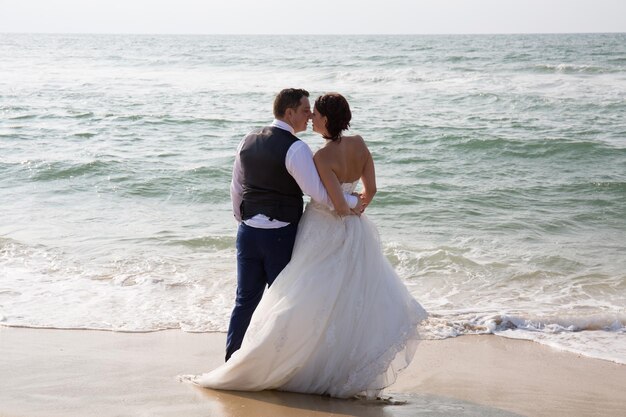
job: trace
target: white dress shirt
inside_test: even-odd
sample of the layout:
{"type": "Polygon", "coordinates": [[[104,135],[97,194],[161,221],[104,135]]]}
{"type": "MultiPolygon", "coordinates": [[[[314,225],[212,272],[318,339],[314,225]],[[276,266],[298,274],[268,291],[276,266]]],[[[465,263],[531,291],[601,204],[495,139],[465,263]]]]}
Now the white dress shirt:
{"type": "MultiPolygon", "coordinates": [[[[321,181],[313,160],[313,153],[307,144],[300,139],[291,145],[287,152],[285,159],[285,165],[288,172],[295,180],[303,192],[316,201],[326,205],[333,210],[332,203],[321,181]]],[[[230,190],[234,216],[238,222],[242,222],[240,207],[243,197],[243,180],[244,176],[239,154],[244,143],[243,139],[237,149],[236,153],[230,190]]],[[[258,214],[251,218],[243,221],[248,226],[259,228],[280,228],[290,224],[276,219],[271,220],[263,214],[258,214]]],[[[293,128],[285,122],[275,119],[271,125],[295,134],[293,128]]],[[[350,208],[354,208],[358,201],[357,197],[349,194],[343,194],[350,208]]]]}

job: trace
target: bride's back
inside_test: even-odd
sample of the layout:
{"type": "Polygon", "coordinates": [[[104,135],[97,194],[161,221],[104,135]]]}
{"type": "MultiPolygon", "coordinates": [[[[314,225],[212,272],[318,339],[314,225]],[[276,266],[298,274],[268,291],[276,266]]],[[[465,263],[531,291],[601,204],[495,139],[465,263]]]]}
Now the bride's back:
{"type": "Polygon", "coordinates": [[[353,136],[343,136],[340,140],[332,141],[328,141],[326,145],[317,152],[316,158],[323,158],[331,167],[338,179],[340,183],[351,183],[361,178],[370,154],[368,149],[364,141],[360,135],[353,136]]]}

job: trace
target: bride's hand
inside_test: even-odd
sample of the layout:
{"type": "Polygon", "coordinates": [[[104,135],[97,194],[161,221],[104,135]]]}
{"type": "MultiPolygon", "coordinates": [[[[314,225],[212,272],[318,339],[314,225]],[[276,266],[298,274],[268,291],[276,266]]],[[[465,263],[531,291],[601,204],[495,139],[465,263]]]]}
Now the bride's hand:
{"type": "Polygon", "coordinates": [[[351,212],[355,215],[359,216],[364,212],[366,205],[364,200],[360,194],[354,193],[352,194],[357,197],[357,203],[355,207],[351,209],[351,212]]]}
{"type": "Polygon", "coordinates": [[[335,212],[336,214],[341,217],[347,216],[352,214],[353,210],[354,209],[349,209],[349,208],[344,210],[335,208],[335,212]]]}
{"type": "Polygon", "coordinates": [[[363,201],[363,209],[364,209],[369,206],[369,205],[373,199],[374,196],[373,195],[366,192],[359,194],[363,201]]]}

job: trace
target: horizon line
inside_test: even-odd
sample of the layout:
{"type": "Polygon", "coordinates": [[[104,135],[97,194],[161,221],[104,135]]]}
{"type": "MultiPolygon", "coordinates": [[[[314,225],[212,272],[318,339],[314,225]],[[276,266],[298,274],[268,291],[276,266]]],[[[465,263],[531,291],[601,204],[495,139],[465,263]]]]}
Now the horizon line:
{"type": "Polygon", "coordinates": [[[14,31],[10,32],[0,32],[3,36],[4,34],[40,35],[146,35],[150,36],[159,35],[182,36],[458,36],[462,36],[475,35],[479,36],[494,35],[566,35],[589,34],[626,34],[626,31],[612,31],[552,32],[489,32],[429,33],[195,33],[173,32],[75,32],[71,31],[67,32],[37,32],[14,31]]]}

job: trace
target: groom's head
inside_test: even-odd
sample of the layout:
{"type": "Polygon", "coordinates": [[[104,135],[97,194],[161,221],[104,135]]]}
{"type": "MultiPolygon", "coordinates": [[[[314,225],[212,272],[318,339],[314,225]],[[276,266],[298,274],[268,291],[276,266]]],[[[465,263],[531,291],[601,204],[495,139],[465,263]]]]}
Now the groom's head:
{"type": "Polygon", "coordinates": [[[278,93],[274,101],[273,112],[276,119],[281,120],[289,124],[293,128],[295,133],[307,130],[308,121],[311,116],[311,111],[309,99],[309,92],[303,89],[288,88],[283,90],[278,93]]]}

